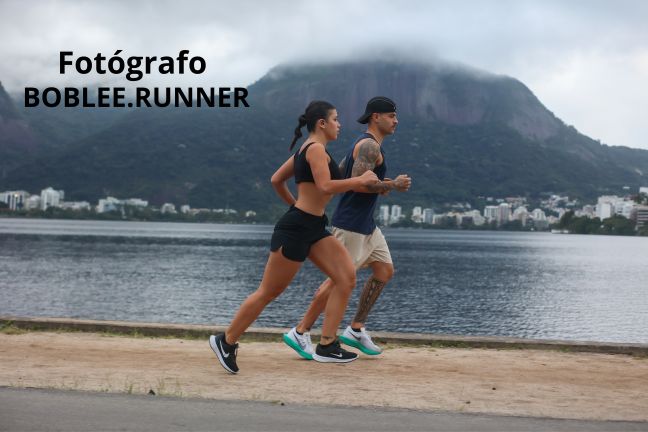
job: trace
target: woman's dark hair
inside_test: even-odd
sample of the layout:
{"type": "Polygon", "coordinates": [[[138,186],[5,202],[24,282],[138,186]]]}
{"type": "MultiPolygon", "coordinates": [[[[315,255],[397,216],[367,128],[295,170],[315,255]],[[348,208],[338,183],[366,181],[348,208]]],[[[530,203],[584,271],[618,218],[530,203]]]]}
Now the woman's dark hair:
{"type": "Polygon", "coordinates": [[[313,131],[318,120],[323,119],[328,119],[329,111],[335,109],[333,105],[325,101],[312,101],[307,107],[304,113],[298,118],[298,125],[294,132],[294,137],[290,146],[290,150],[292,150],[295,144],[302,136],[301,130],[305,125],[310,133],[313,131]]]}

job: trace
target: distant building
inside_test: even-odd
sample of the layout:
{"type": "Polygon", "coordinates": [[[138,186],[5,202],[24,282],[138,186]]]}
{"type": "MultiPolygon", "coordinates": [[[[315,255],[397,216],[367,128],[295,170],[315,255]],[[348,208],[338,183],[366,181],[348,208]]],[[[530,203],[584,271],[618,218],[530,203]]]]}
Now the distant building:
{"type": "Polygon", "coordinates": [[[634,201],[624,201],[620,203],[618,203],[615,207],[615,211],[616,213],[621,215],[628,219],[630,219],[632,216],[634,212],[637,205],[634,201]]]}
{"type": "Polygon", "coordinates": [[[128,206],[144,208],[148,206],[148,201],[137,198],[130,198],[125,200],[121,200],[121,203],[128,206]]]}
{"type": "Polygon", "coordinates": [[[497,206],[486,206],[484,210],[484,216],[488,222],[497,221],[498,216],[499,212],[499,207],[497,206]]]}
{"type": "Polygon", "coordinates": [[[41,207],[41,210],[46,210],[50,207],[58,207],[60,202],[64,197],[64,192],[55,190],[49,186],[48,188],[41,190],[41,199],[40,203],[41,207]]]}
{"type": "Polygon", "coordinates": [[[640,187],[639,190],[640,195],[642,193],[643,193],[648,195],[648,187],[640,187]]]}
{"type": "Polygon", "coordinates": [[[415,206],[413,209],[412,213],[411,220],[416,223],[421,223],[423,222],[423,218],[422,209],[420,206],[415,206]]]}
{"type": "Polygon", "coordinates": [[[77,211],[88,210],[92,209],[90,203],[85,201],[73,202],[62,201],[59,205],[60,208],[65,209],[77,211]]]}
{"type": "Polygon", "coordinates": [[[191,209],[191,207],[190,206],[185,204],[180,207],[180,212],[184,214],[190,213],[191,209]]]}
{"type": "Polygon", "coordinates": [[[473,210],[466,213],[466,215],[472,219],[472,223],[476,226],[480,226],[484,224],[487,220],[482,216],[478,210],[473,210]]]}
{"type": "Polygon", "coordinates": [[[222,209],[224,208],[219,208],[218,209],[214,209],[210,210],[214,213],[225,214],[227,215],[230,214],[236,214],[238,213],[237,210],[228,208],[222,209]]]}
{"type": "Polygon", "coordinates": [[[498,218],[497,219],[498,225],[501,224],[507,223],[510,219],[511,212],[511,208],[509,204],[505,203],[501,203],[499,206],[498,218]]]}
{"type": "Polygon", "coordinates": [[[390,214],[389,207],[388,205],[381,205],[379,209],[379,213],[378,218],[380,224],[384,225],[388,225],[389,223],[389,218],[390,214]]]}
{"type": "Polygon", "coordinates": [[[0,193],[0,200],[8,205],[9,209],[13,211],[22,210],[25,208],[25,204],[30,194],[25,191],[8,191],[0,193]]]}
{"type": "Polygon", "coordinates": [[[145,208],[148,206],[148,201],[137,198],[131,198],[123,200],[112,197],[108,197],[106,198],[100,199],[96,208],[97,213],[101,213],[113,211],[123,211],[126,206],[130,207],[145,208]]]}
{"type": "Polygon", "coordinates": [[[177,213],[175,205],[171,203],[166,203],[161,206],[160,211],[163,214],[175,214],[177,213]]]}
{"type": "Polygon", "coordinates": [[[256,216],[257,214],[256,212],[252,210],[249,210],[245,212],[245,217],[247,218],[251,218],[256,216]]]}
{"type": "Polygon", "coordinates": [[[531,216],[533,220],[533,226],[538,229],[544,229],[548,228],[550,222],[549,221],[545,213],[542,209],[537,208],[532,211],[531,216]]]}
{"type": "Polygon", "coordinates": [[[40,209],[41,197],[38,195],[32,195],[26,200],[25,205],[25,209],[28,210],[36,210],[40,209]]]}
{"type": "Polygon", "coordinates": [[[511,207],[512,208],[517,208],[525,206],[526,202],[526,198],[524,197],[509,197],[505,198],[505,200],[511,207]]]}
{"type": "Polygon", "coordinates": [[[529,214],[527,208],[523,206],[522,206],[515,209],[512,216],[513,220],[518,220],[523,224],[521,225],[526,226],[527,220],[529,218],[529,214]]]}
{"type": "Polygon", "coordinates": [[[635,208],[636,228],[639,229],[648,224],[648,206],[638,206],[635,208]]]}
{"type": "Polygon", "coordinates": [[[427,208],[423,210],[423,216],[422,214],[423,220],[423,222],[427,224],[432,224],[433,222],[434,211],[430,208],[427,208]]]}
{"type": "Polygon", "coordinates": [[[589,218],[593,218],[595,215],[595,206],[589,205],[584,205],[582,209],[582,214],[583,216],[587,216],[589,218]]]}
{"type": "Polygon", "coordinates": [[[96,209],[96,213],[102,213],[121,210],[123,206],[122,201],[116,198],[112,197],[108,197],[99,200],[96,209]]]}
{"type": "Polygon", "coordinates": [[[397,205],[392,205],[391,209],[390,218],[390,224],[393,223],[400,221],[403,216],[402,214],[402,210],[401,206],[397,205]]]}
{"type": "Polygon", "coordinates": [[[534,220],[547,220],[547,217],[545,213],[542,209],[537,208],[532,211],[531,216],[534,220]]]}
{"type": "Polygon", "coordinates": [[[605,202],[597,204],[596,209],[596,215],[601,219],[606,219],[612,217],[615,213],[615,207],[613,203],[605,202]]]}
{"type": "Polygon", "coordinates": [[[596,210],[596,216],[602,219],[611,218],[616,212],[616,207],[618,203],[623,202],[623,199],[615,195],[609,196],[600,196],[597,201],[596,210]]]}

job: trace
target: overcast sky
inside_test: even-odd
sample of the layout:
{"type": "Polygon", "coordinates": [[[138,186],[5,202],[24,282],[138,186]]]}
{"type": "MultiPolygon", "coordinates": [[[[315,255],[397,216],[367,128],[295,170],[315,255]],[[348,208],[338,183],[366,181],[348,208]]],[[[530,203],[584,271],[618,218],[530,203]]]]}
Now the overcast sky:
{"type": "MultiPolygon", "coordinates": [[[[77,75],[72,69],[63,76],[59,74],[59,50],[74,51],[75,56],[113,55],[116,49],[123,49],[122,55],[176,56],[179,50],[186,49],[207,59],[207,71],[201,75],[152,76],[137,83],[142,86],[230,86],[251,84],[276,64],[297,60],[342,60],[385,50],[396,50],[426,59],[442,59],[517,78],[527,85],[545,105],[566,123],[603,143],[648,149],[648,1],[542,0],[409,1],[355,0],[333,1],[98,1],[48,1],[0,0],[0,81],[11,92],[21,92],[27,86],[96,83],[97,77],[77,75]]],[[[102,76],[103,82],[110,85],[122,84],[118,79],[102,76]]]]}

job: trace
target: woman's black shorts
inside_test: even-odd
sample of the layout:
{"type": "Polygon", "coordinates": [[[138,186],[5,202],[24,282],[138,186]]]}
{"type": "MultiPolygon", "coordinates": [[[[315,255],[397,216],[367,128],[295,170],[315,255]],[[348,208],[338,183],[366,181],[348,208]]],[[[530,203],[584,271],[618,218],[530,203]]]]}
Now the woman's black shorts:
{"type": "Polygon", "coordinates": [[[271,241],[271,251],[277,251],[280,247],[284,256],[289,259],[295,261],[303,262],[309,254],[312,244],[332,234],[325,228],[328,223],[328,219],[326,215],[318,216],[307,213],[291,205],[289,210],[282,216],[275,226],[271,241]]]}

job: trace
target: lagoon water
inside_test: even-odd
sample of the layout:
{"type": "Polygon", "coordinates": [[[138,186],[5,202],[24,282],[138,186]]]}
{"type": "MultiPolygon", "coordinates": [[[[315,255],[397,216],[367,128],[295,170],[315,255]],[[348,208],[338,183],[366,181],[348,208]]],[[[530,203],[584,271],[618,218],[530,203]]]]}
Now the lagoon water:
{"type": "MultiPolygon", "coordinates": [[[[372,330],[523,337],[535,338],[648,343],[648,238],[565,235],[531,233],[384,229],[397,271],[370,315],[367,327],[372,330]]],[[[16,219],[0,219],[0,315],[64,317],[169,323],[227,324],[242,301],[258,286],[267,257],[272,226],[16,219]]],[[[285,293],[265,310],[255,325],[289,327],[297,323],[323,276],[314,266],[307,262],[285,293]]],[[[360,288],[355,289],[347,314],[347,321],[352,317],[360,288]]],[[[360,285],[368,274],[365,270],[358,276],[360,285]]]]}

